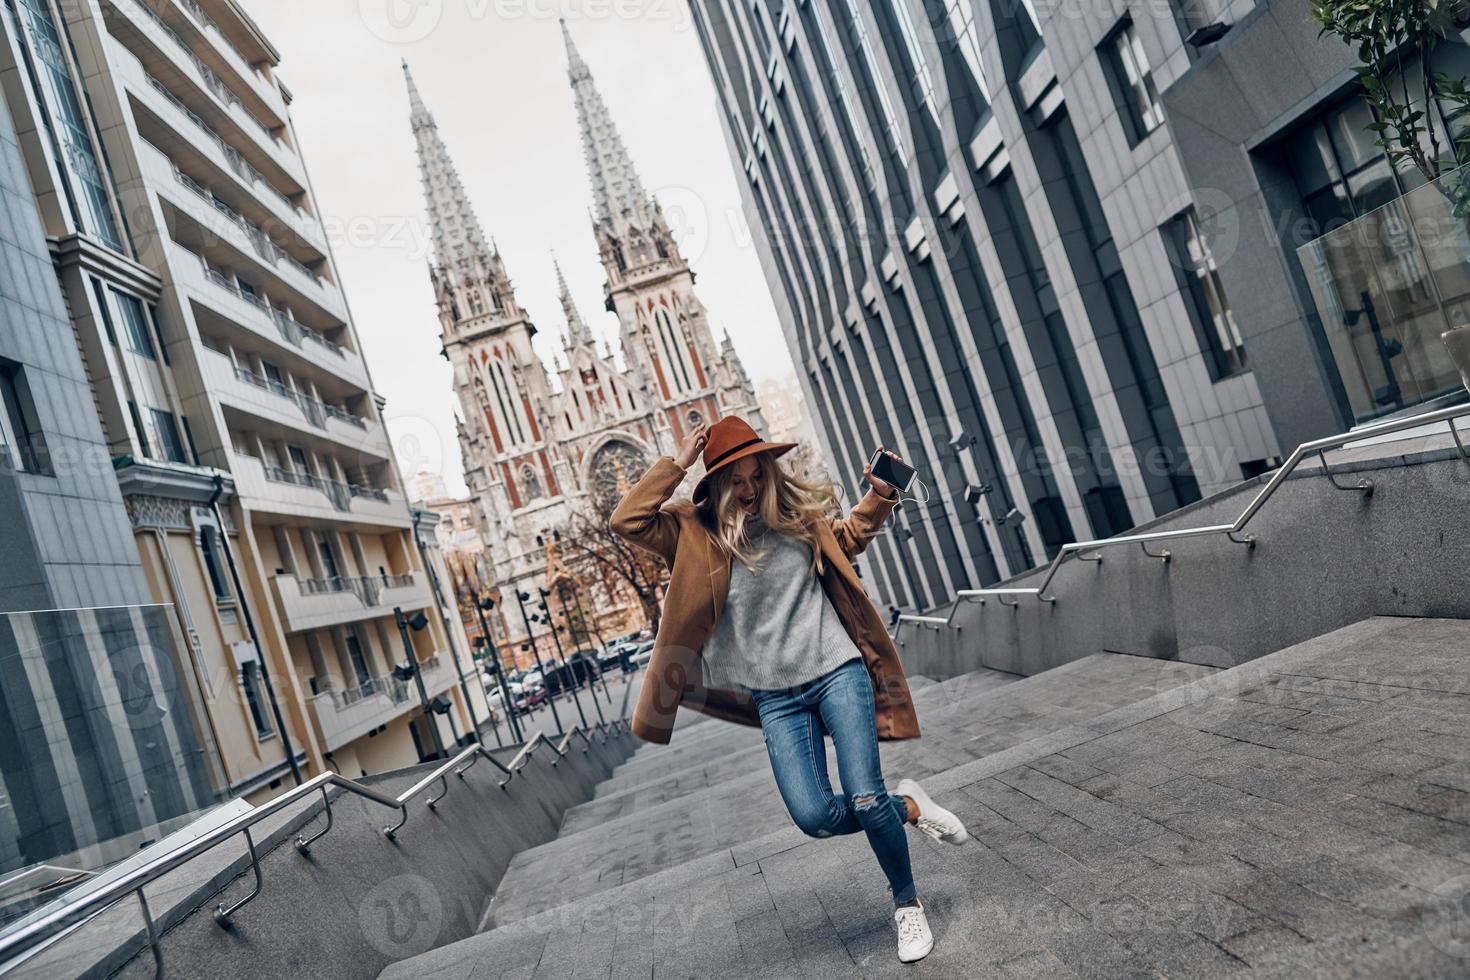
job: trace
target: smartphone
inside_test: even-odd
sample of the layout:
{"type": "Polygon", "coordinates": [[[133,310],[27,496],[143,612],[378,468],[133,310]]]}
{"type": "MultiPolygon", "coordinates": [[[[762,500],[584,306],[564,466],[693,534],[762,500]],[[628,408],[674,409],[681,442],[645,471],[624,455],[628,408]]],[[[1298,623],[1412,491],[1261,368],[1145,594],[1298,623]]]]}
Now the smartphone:
{"type": "Polygon", "coordinates": [[[875,452],[868,463],[873,476],[898,489],[899,493],[907,493],[913,484],[916,474],[915,468],[880,449],[875,452]]]}

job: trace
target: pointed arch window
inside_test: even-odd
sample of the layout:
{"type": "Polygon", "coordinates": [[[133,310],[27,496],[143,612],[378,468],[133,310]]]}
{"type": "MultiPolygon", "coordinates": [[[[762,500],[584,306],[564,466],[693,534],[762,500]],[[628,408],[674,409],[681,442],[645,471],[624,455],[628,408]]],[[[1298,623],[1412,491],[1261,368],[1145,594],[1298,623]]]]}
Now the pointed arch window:
{"type": "Polygon", "coordinates": [[[683,348],[665,310],[660,309],[655,312],[656,329],[676,384],[680,390],[687,390],[692,387],[688,374],[688,368],[682,355],[683,348]]]}
{"type": "Polygon", "coordinates": [[[504,368],[497,360],[488,367],[497,402],[508,433],[512,440],[519,443],[524,441],[524,435],[521,427],[519,414],[516,410],[513,389],[505,375],[504,368]]]}

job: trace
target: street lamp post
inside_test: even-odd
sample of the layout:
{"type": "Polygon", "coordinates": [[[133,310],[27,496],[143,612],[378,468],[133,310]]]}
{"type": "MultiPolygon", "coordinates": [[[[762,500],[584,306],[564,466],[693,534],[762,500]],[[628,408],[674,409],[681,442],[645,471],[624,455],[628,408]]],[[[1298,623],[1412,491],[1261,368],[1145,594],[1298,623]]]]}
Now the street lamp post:
{"type": "Polygon", "coordinates": [[[402,671],[411,675],[415,680],[421,703],[425,723],[429,730],[436,754],[435,758],[445,758],[445,752],[436,722],[432,716],[432,710],[422,676],[422,670],[413,647],[409,633],[410,624],[416,631],[424,628],[428,621],[422,612],[416,613],[410,622],[400,607],[394,607],[394,616],[408,660],[408,667],[395,669],[395,673],[402,671]]]}
{"type": "MultiPolygon", "coordinates": [[[[580,589],[574,589],[573,593],[584,628],[584,634],[588,633],[588,620],[580,596],[580,589]]],[[[601,666],[601,660],[599,656],[598,676],[601,681],[604,698],[611,708],[612,702],[606,682],[606,675],[601,666]]],[[[594,624],[591,629],[596,632],[599,643],[599,649],[606,651],[606,641],[594,624]]]]}
{"type": "MultiPolygon", "coordinates": [[[[546,673],[532,629],[530,619],[525,607],[525,603],[530,597],[528,593],[517,590],[516,595],[529,643],[538,668],[541,672],[544,686],[546,681],[546,673]]],[[[565,733],[557,711],[554,694],[549,693],[548,701],[559,736],[565,733]]]]}
{"type": "Polygon", "coordinates": [[[546,589],[540,589],[543,599],[539,606],[540,610],[546,615],[546,623],[554,641],[561,664],[570,680],[572,691],[572,696],[584,729],[589,727],[583,706],[581,705],[576,674],[567,662],[556,625],[552,620],[545,598],[550,595],[546,589]]]}
{"type": "Polygon", "coordinates": [[[475,605],[481,627],[481,638],[488,649],[495,667],[504,706],[514,740],[518,742],[524,741],[510,696],[502,662],[486,619],[485,611],[494,607],[494,600],[488,597],[476,598],[475,605]]]}

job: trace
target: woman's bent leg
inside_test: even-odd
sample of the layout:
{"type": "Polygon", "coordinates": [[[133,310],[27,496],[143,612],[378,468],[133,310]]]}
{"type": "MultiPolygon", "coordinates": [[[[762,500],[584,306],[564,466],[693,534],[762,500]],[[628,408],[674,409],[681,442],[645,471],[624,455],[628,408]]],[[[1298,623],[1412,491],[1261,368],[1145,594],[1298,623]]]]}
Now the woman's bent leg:
{"type": "Polygon", "coordinates": [[[825,677],[818,706],[823,724],[834,740],[842,788],[887,878],[897,906],[915,902],[916,894],[905,827],[909,815],[905,799],[886,790],[881,769],[871,682],[861,661],[854,660],[825,677]]]}
{"type": "Polygon", "coordinates": [[[814,837],[827,837],[855,833],[863,828],[846,797],[833,793],[827,768],[823,723],[814,706],[809,706],[796,690],[773,692],[759,692],[756,698],[769,757],[780,794],[794,822],[804,833],[814,837]]]}

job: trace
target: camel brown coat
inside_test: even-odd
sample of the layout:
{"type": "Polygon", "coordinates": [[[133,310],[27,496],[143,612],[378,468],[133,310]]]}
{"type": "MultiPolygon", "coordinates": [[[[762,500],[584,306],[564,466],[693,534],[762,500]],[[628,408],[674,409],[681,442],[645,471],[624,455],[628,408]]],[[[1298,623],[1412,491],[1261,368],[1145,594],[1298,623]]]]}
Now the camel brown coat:
{"type": "MultiPolygon", "coordinates": [[[[611,518],[611,529],[627,540],[665,559],[671,569],[659,631],[632,723],[634,734],[647,741],[668,744],[680,704],[720,719],[760,727],[759,715],[748,693],[703,687],[701,650],[717,624],[728,593],[731,560],[722,555],[692,502],[666,503],[686,474],[672,458],[660,458],[618,505],[611,518]]],[[[846,518],[828,520],[816,530],[824,563],[820,584],[862,656],[874,687],[877,730],[880,740],[919,738],[917,718],[899,658],[880,616],[869,599],[849,559],[863,552],[895,505],[871,490],[846,518]]]]}

